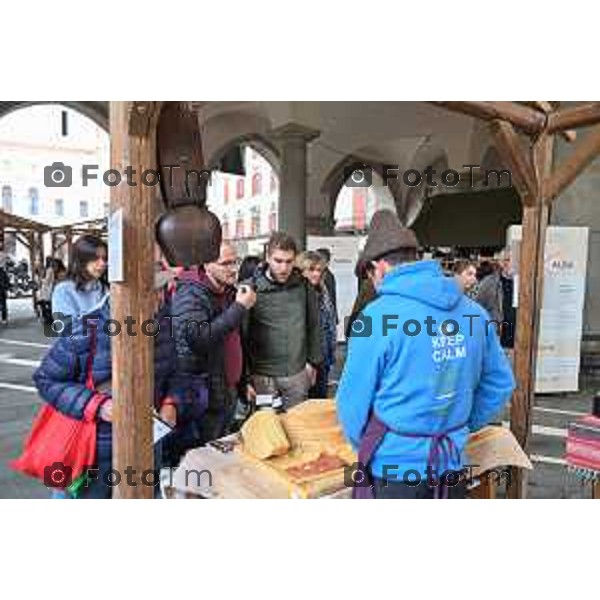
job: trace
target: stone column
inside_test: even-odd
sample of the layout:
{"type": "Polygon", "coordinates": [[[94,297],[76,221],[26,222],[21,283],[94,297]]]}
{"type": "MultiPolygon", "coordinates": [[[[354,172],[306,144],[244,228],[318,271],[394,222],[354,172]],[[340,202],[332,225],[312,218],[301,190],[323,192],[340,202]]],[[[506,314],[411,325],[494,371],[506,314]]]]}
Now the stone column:
{"type": "Polygon", "coordinates": [[[306,224],[307,210],[306,206],[307,180],[307,145],[319,135],[318,131],[296,123],[289,123],[273,130],[273,139],[278,143],[281,153],[280,190],[279,229],[292,235],[296,240],[300,248],[304,250],[306,243],[306,224]]]}

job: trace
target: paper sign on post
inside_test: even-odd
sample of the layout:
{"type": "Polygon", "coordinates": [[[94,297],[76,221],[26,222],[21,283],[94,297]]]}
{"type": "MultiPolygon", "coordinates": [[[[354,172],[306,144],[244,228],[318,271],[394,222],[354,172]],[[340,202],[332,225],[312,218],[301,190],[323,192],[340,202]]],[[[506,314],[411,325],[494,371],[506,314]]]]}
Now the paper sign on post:
{"type": "Polygon", "coordinates": [[[173,428],[164,421],[155,415],[153,418],[153,443],[155,444],[167,435],[173,431],[173,428]]]}
{"type": "Polygon", "coordinates": [[[109,282],[120,282],[124,281],[123,259],[123,210],[119,209],[111,214],[108,221],[108,241],[109,253],[108,276],[109,282]]]}

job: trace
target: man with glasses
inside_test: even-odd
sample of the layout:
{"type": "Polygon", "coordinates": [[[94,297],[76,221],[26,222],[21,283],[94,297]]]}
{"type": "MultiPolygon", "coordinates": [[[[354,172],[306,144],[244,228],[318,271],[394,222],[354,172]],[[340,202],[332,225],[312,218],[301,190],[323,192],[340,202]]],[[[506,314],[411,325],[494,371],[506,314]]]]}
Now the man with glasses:
{"type": "MultiPolygon", "coordinates": [[[[205,443],[218,438],[227,433],[234,416],[237,399],[237,388],[242,372],[242,351],[239,328],[246,311],[253,307],[256,301],[256,293],[247,286],[235,287],[239,262],[235,248],[227,243],[223,243],[217,260],[197,269],[191,269],[180,274],[172,304],[173,330],[175,335],[178,358],[176,386],[193,403],[204,380],[208,388],[208,406],[197,424],[199,432],[197,442],[205,443]]],[[[198,421],[198,409],[193,418],[198,421]]]]}

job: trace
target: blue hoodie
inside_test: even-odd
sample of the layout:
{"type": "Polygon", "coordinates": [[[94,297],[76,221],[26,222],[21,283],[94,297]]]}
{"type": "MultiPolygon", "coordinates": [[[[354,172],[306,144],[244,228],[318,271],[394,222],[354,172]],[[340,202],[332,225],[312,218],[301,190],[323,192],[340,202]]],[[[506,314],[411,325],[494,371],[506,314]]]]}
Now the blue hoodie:
{"type": "MultiPolygon", "coordinates": [[[[354,336],[350,338],[347,358],[337,394],[338,412],[346,437],[357,450],[371,410],[392,429],[410,434],[437,434],[452,431],[449,436],[460,453],[461,463],[451,457],[445,469],[461,469],[465,464],[464,448],[470,432],[485,426],[499,413],[514,389],[514,379],[507,359],[501,347],[493,324],[487,327],[490,318],[485,310],[462,293],[455,280],[444,276],[438,263],[433,260],[400,265],[387,273],[378,289],[378,296],[363,312],[364,335],[371,328],[372,336],[354,336]]],[[[415,468],[424,479],[432,440],[427,437],[411,437],[388,432],[375,454],[371,466],[374,476],[402,479],[405,472],[415,468]]]]}

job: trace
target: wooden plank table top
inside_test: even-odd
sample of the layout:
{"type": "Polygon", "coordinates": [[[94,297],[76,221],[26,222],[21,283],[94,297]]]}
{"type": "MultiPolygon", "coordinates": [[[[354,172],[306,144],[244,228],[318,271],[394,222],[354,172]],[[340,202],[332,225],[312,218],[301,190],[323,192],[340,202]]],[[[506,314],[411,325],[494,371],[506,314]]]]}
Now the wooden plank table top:
{"type": "MultiPolygon", "coordinates": [[[[240,452],[234,451],[224,453],[208,445],[188,452],[175,472],[173,478],[174,496],[179,497],[191,494],[200,498],[215,499],[280,499],[301,498],[283,479],[274,475],[268,467],[260,465],[259,461],[253,461],[240,452]]],[[[324,497],[337,498],[350,497],[351,491],[348,487],[324,497]]]]}

